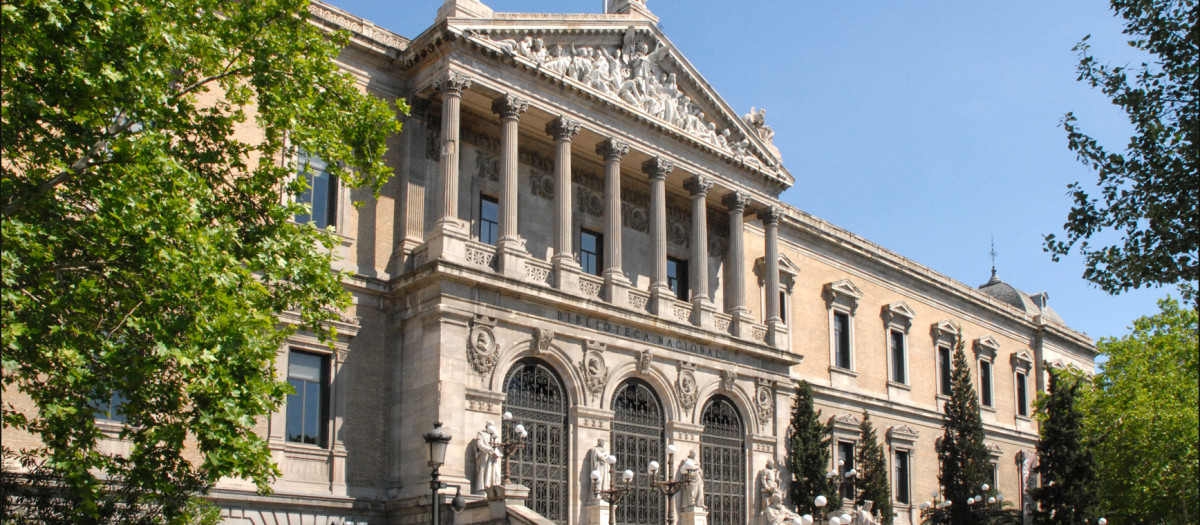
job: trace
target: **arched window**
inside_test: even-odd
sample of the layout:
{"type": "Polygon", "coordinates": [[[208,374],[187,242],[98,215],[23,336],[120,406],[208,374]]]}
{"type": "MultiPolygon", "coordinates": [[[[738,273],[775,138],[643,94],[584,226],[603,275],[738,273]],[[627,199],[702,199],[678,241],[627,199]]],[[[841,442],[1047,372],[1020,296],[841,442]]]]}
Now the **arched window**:
{"type": "Polygon", "coordinates": [[[513,425],[505,425],[504,440],[510,440],[512,429],[518,423],[523,424],[529,434],[524,450],[517,451],[513,454],[510,465],[512,481],[526,486],[531,490],[526,505],[544,517],[560,524],[566,524],[568,516],[568,466],[567,409],[569,402],[562,382],[554,371],[543,361],[529,357],[517,363],[508,374],[505,383],[506,400],[504,410],[513,413],[513,425]]]}
{"type": "Polygon", "coordinates": [[[706,503],[709,509],[708,523],[712,525],[741,525],[747,523],[746,510],[746,482],[744,438],[744,428],[739,413],[730,400],[720,395],[711,398],[706,402],[701,415],[702,426],[700,463],[703,470],[706,503]]]}
{"type": "MultiPolygon", "coordinates": [[[[617,388],[611,405],[614,412],[612,428],[612,453],[619,459],[615,465],[618,473],[628,469],[640,474],[635,477],[634,488],[616,508],[615,518],[617,524],[659,524],[665,522],[664,497],[658,489],[652,486],[644,471],[651,460],[665,464],[664,447],[665,417],[658,397],[646,382],[636,379],[628,379],[617,388]]],[[[611,478],[619,484],[620,473],[611,478]]]]}

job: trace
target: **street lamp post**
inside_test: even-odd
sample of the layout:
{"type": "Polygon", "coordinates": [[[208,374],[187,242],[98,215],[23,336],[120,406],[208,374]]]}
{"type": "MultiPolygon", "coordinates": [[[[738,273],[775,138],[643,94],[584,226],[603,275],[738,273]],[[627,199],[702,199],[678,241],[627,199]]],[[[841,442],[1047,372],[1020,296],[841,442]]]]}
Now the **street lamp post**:
{"type": "Polygon", "coordinates": [[[668,445],[666,449],[667,455],[667,467],[664,481],[658,481],[657,476],[661,466],[655,461],[651,461],[648,466],[648,472],[652,484],[662,492],[667,500],[667,515],[668,525],[674,525],[675,519],[673,513],[673,496],[686,487],[692,482],[690,474],[695,467],[691,459],[685,460],[683,467],[685,475],[681,480],[676,481],[672,480],[672,474],[673,456],[676,451],[675,445],[668,445]]]}
{"type": "MultiPolygon", "coordinates": [[[[503,484],[510,484],[510,461],[513,452],[524,448],[528,433],[522,424],[517,424],[508,435],[512,436],[509,441],[505,441],[501,437],[501,442],[496,445],[500,450],[504,458],[503,469],[503,484]]],[[[506,411],[502,416],[502,425],[511,425],[512,416],[511,412],[506,411]]]]}
{"type": "Polygon", "coordinates": [[[614,466],[617,460],[616,456],[610,455],[605,458],[605,462],[610,470],[610,488],[604,490],[600,486],[600,481],[603,476],[599,470],[594,470],[590,476],[592,480],[593,489],[596,496],[609,504],[609,525],[615,525],[615,507],[633,488],[631,484],[634,476],[633,470],[625,470],[622,475],[622,479],[624,483],[624,487],[616,486],[614,475],[614,466]]]}
{"type": "MultiPolygon", "coordinates": [[[[439,480],[439,470],[444,463],[447,447],[452,438],[450,433],[441,428],[442,422],[434,422],[433,428],[423,436],[428,448],[428,465],[432,468],[430,485],[432,494],[431,507],[432,505],[431,525],[440,525],[440,490],[449,486],[439,480]]],[[[461,488],[456,486],[456,492],[451,505],[452,510],[457,513],[465,509],[465,503],[461,495],[461,488]]]]}

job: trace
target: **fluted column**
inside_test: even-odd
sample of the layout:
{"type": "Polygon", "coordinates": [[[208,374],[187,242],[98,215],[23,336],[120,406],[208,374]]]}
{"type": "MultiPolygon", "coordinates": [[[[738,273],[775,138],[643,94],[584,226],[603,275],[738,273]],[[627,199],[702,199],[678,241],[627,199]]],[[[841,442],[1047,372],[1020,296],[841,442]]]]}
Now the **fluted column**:
{"type": "Polygon", "coordinates": [[[493,100],[492,111],[501,118],[501,159],[500,172],[502,191],[499,206],[500,223],[497,243],[500,260],[499,269],[505,275],[514,278],[524,278],[525,240],[518,235],[518,131],[520,115],[528,109],[528,102],[509,94],[505,94],[493,100]]]}
{"type": "Polygon", "coordinates": [[[714,184],[710,178],[702,175],[698,175],[685,180],[684,187],[692,197],[691,282],[693,310],[692,322],[698,326],[707,327],[712,325],[714,311],[709,293],[707,211],[707,192],[714,184]]]}
{"type": "Polygon", "coordinates": [[[749,310],[745,305],[746,298],[745,277],[744,218],[745,210],[750,201],[748,194],[736,191],[725,196],[722,201],[728,208],[730,218],[729,223],[729,243],[726,262],[729,273],[726,281],[725,298],[727,311],[733,318],[733,334],[740,337],[748,337],[750,333],[750,324],[753,320],[749,310]]]}
{"type": "Polygon", "coordinates": [[[780,288],[779,273],[778,224],[783,215],[782,209],[775,206],[768,206],[757,213],[764,226],[766,251],[765,260],[765,297],[766,311],[764,316],[768,330],[768,344],[778,347],[783,342],[780,336],[782,325],[779,307],[779,292],[780,288]]]}
{"type": "Polygon", "coordinates": [[[660,316],[670,315],[671,305],[675,298],[668,285],[667,274],[666,190],[665,186],[666,176],[674,169],[674,164],[665,158],[656,157],[643,162],[642,169],[651,179],[651,226],[650,230],[654,256],[654,264],[651,279],[651,311],[660,316]]]}
{"type": "Polygon", "coordinates": [[[572,205],[571,154],[572,138],[583,128],[580,122],[564,117],[558,117],[546,124],[545,132],[555,140],[555,199],[556,205],[555,214],[553,256],[552,260],[555,273],[555,286],[561,290],[573,293],[578,291],[578,276],[580,268],[573,251],[572,205]]]}
{"type": "Polygon", "coordinates": [[[434,83],[435,88],[443,94],[440,167],[440,173],[442,193],[442,210],[438,225],[443,229],[451,228],[460,230],[464,229],[464,224],[458,218],[460,108],[462,92],[470,87],[472,81],[469,77],[451,72],[434,83]]]}
{"type": "Polygon", "coordinates": [[[434,88],[442,93],[443,98],[441,128],[440,164],[439,169],[441,206],[440,215],[426,243],[426,258],[431,261],[440,259],[461,262],[465,261],[466,253],[466,244],[469,239],[469,233],[465,222],[459,218],[458,206],[459,200],[460,112],[461,98],[463,91],[469,88],[472,82],[470,78],[456,72],[450,72],[433,83],[434,88]]]}
{"type": "Polygon", "coordinates": [[[621,159],[629,152],[629,144],[615,139],[608,139],[597,145],[596,152],[605,159],[605,200],[604,217],[605,221],[604,254],[606,268],[604,274],[606,295],[612,304],[624,306],[628,304],[628,290],[630,283],[622,271],[621,204],[620,167],[621,159]]]}

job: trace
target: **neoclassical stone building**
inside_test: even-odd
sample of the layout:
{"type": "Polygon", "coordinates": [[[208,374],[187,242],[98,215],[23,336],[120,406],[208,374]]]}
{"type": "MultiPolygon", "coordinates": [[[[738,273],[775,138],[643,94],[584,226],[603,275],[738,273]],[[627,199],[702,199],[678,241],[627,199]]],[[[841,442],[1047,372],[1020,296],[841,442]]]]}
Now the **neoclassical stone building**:
{"type": "Polygon", "coordinates": [[[995,465],[995,486],[1019,503],[1037,439],[1030,403],[1044,387],[1044,362],[1092,370],[1095,346],[1047,307],[1047,294],[1024,294],[995,277],[979,288],[961,283],[779,201],[778,195],[797,181],[784,165],[762,112],[739,113],[730,107],[656,27],[656,17],[636,0],[611,0],[607,14],[500,14],[473,0],[447,0],[428,29],[410,40],[318,1],[310,9],[315,24],[354,34],[340,61],[366,91],[385,99],[407,98],[414,109],[389,147],[396,175],[378,199],[352,193],[318,172],[313,181],[311,220],[342,235],[341,265],[355,276],[347,285],[356,298],[335,353],[300,334],[278,353],[278,371],[298,392],[261,426],[284,473],[268,497],[230,479],[212,493],[228,523],[429,523],[431,503],[425,434],[436,420],[452,435],[442,475],[442,520],[469,523],[507,516],[512,521],[579,525],[607,521],[607,506],[595,503],[591,479],[597,442],[616,458],[615,471],[634,470],[633,492],[615,512],[616,523],[665,524],[669,507],[645,474],[648,462],[667,463],[666,446],[675,446],[674,468],[692,451],[703,472],[707,521],[715,525],[764,522],[757,478],[769,461],[782,459],[795,381],[807,379],[833,429],[835,460],[853,448],[864,409],[878,428],[890,464],[897,523],[912,523],[937,483],[936,452],[951,347],[964,338],[984,407],[983,418],[995,465]],[[491,421],[506,440],[519,422],[529,433],[528,446],[511,457],[512,480],[530,489],[524,507],[503,507],[505,491],[493,489],[494,509],[486,504],[491,421]],[[447,504],[457,488],[469,503],[465,512],[454,515],[447,504]]]}

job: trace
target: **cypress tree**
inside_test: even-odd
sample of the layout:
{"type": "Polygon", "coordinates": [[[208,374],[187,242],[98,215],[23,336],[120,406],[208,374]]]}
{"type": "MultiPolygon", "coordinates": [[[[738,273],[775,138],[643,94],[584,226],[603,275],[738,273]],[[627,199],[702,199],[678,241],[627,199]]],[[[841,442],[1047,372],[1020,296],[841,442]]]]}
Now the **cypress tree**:
{"type": "Polygon", "coordinates": [[[1047,394],[1039,404],[1040,436],[1038,447],[1038,465],[1034,471],[1040,475],[1040,485],[1031,492],[1036,504],[1033,523],[1040,525],[1070,525],[1095,522],[1098,501],[1096,495],[1098,484],[1092,452],[1083,438],[1083,416],[1076,402],[1078,390],[1082,382],[1081,378],[1064,377],[1064,372],[1047,366],[1049,373],[1049,386],[1047,394]]]}
{"type": "Polygon", "coordinates": [[[860,431],[860,439],[856,452],[856,462],[859,468],[858,483],[857,505],[862,505],[868,500],[873,501],[873,514],[879,517],[882,525],[891,525],[893,521],[892,499],[888,474],[888,466],[884,456],[883,449],[879,443],[874,427],[869,418],[869,414],[864,409],[860,431]]]}
{"type": "Polygon", "coordinates": [[[787,444],[787,460],[790,479],[788,495],[792,503],[800,514],[811,513],[816,514],[817,510],[813,503],[815,497],[822,494],[829,500],[824,510],[841,507],[840,495],[827,476],[829,470],[831,449],[831,438],[829,427],[820,422],[820,411],[815,409],[812,388],[806,381],[800,381],[797,385],[797,394],[794,402],[789,426],[787,444]]]}
{"type": "Polygon", "coordinates": [[[937,446],[940,467],[939,482],[944,489],[943,496],[951,502],[950,508],[927,511],[925,516],[933,523],[951,523],[955,525],[977,525],[982,523],[981,518],[973,513],[967,499],[982,493],[981,486],[990,480],[990,468],[989,453],[984,442],[984,436],[978,399],[964,351],[964,338],[959,336],[953,356],[951,394],[945,405],[943,416],[943,436],[937,446]]]}

